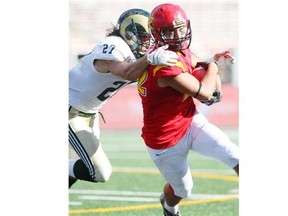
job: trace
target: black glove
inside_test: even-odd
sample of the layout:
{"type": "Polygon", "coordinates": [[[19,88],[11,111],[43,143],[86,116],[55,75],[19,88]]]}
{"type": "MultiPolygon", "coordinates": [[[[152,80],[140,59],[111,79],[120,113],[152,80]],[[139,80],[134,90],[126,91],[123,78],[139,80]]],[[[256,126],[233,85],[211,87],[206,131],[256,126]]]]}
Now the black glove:
{"type": "Polygon", "coordinates": [[[210,100],[206,101],[201,101],[201,103],[203,103],[208,106],[212,105],[214,103],[220,102],[222,98],[222,93],[218,90],[216,88],[212,95],[212,98],[210,100]]]}

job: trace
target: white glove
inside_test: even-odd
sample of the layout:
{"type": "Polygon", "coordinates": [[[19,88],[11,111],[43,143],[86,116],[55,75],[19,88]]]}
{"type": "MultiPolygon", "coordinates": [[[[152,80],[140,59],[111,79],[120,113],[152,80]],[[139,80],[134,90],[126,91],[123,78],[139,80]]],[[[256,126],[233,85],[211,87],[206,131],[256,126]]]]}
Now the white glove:
{"type": "Polygon", "coordinates": [[[152,52],[147,54],[147,62],[152,65],[159,65],[170,66],[174,66],[178,61],[178,56],[175,52],[167,50],[166,50],[169,46],[168,44],[158,48],[152,52]]]}

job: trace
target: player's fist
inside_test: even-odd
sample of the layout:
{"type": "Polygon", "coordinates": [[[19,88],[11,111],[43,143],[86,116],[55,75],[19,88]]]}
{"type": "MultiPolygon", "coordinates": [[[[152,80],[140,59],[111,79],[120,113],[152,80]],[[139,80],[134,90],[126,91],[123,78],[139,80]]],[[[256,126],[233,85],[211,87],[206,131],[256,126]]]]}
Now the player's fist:
{"type": "Polygon", "coordinates": [[[165,45],[161,47],[160,47],[153,51],[147,54],[147,62],[152,65],[159,65],[170,66],[174,66],[178,61],[178,56],[175,52],[167,50],[169,46],[170,45],[165,45]]]}
{"type": "Polygon", "coordinates": [[[220,102],[222,98],[222,94],[218,89],[214,89],[216,90],[214,91],[211,99],[207,101],[201,101],[201,103],[203,103],[208,106],[212,105],[212,104],[220,102]]]}

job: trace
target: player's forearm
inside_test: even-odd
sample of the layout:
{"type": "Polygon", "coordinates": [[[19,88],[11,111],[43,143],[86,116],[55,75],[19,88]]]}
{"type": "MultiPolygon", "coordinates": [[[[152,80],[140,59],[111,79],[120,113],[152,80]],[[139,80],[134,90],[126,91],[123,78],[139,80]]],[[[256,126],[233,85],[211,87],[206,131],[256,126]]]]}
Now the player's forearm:
{"type": "Polygon", "coordinates": [[[221,79],[219,74],[217,74],[216,81],[216,90],[217,88],[220,92],[221,91],[222,83],[221,84],[221,79]]]}
{"type": "Polygon", "coordinates": [[[147,67],[148,66],[147,59],[147,58],[148,57],[144,56],[142,57],[136,61],[131,63],[127,63],[126,66],[125,70],[123,72],[123,78],[127,80],[135,81],[136,80],[140,77],[147,67]]]}
{"type": "Polygon", "coordinates": [[[207,88],[208,89],[212,91],[213,92],[216,87],[218,72],[218,68],[216,64],[214,63],[209,63],[208,66],[208,68],[205,76],[203,77],[202,82],[207,88]]]}

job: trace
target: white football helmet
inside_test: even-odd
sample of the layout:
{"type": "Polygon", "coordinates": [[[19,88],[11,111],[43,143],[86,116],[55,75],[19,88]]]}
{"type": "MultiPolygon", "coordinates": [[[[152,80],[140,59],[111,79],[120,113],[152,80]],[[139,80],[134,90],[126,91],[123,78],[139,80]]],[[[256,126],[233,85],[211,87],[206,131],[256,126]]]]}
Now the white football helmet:
{"type": "Polygon", "coordinates": [[[149,48],[149,44],[150,38],[148,28],[148,20],[149,14],[147,11],[140,9],[132,9],[125,11],[118,19],[116,28],[119,30],[121,36],[126,42],[129,46],[136,58],[139,58],[143,56],[148,48],[149,48]]]}

